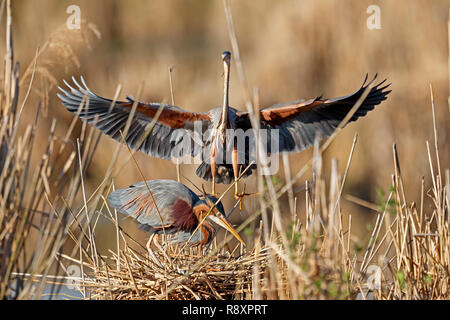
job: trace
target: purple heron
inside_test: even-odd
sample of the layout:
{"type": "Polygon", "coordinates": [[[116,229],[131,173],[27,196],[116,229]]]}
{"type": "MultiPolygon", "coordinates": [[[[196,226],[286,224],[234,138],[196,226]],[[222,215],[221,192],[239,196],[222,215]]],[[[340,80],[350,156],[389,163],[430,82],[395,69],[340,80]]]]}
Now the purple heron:
{"type": "Polygon", "coordinates": [[[245,245],[242,239],[226,219],[223,204],[219,202],[213,207],[217,200],[213,195],[205,194],[203,199],[199,198],[195,193],[183,184],[173,180],[150,180],[136,183],[127,188],[115,190],[108,197],[110,205],[125,214],[134,218],[140,224],[140,228],[152,234],[146,247],[150,251],[150,246],[154,235],[161,234],[167,234],[169,243],[186,243],[190,246],[205,245],[211,242],[215,233],[215,227],[209,222],[213,222],[228,231],[245,245]]]}
{"type": "MultiPolygon", "coordinates": [[[[195,173],[205,180],[212,181],[212,194],[215,194],[215,183],[230,183],[238,178],[240,172],[249,167],[242,177],[250,176],[257,165],[248,161],[249,145],[245,144],[245,150],[237,150],[234,141],[227,141],[227,130],[232,129],[252,130],[252,126],[249,114],[229,106],[229,86],[231,53],[225,50],[221,57],[224,68],[224,85],[223,104],[206,112],[189,112],[175,106],[158,103],[136,102],[132,97],[127,97],[127,101],[117,101],[111,109],[113,101],[96,95],[87,86],[83,78],[81,78],[82,86],[73,77],[74,87],[65,82],[69,90],[62,89],[58,96],[68,110],[92,124],[109,136],[118,141],[122,140],[121,132],[125,127],[134,103],[137,103],[136,110],[130,129],[125,139],[128,145],[152,156],[170,160],[175,157],[173,151],[183,143],[182,139],[173,138],[178,129],[182,129],[189,134],[195,134],[196,122],[202,134],[207,136],[204,143],[193,140],[194,147],[189,149],[189,155],[193,157],[203,153],[202,161],[195,173]],[[89,103],[78,112],[85,96],[89,103]],[[147,129],[156,117],[156,121],[148,134],[147,129]],[[238,161],[238,153],[244,156],[244,161],[238,161]],[[223,157],[231,154],[231,163],[223,157]]],[[[268,152],[299,152],[313,145],[317,133],[322,139],[331,135],[361,96],[366,88],[375,81],[376,76],[367,84],[367,74],[363,84],[355,93],[337,98],[324,99],[320,96],[309,100],[301,100],[273,105],[259,110],[260,128],[270,132],[275,130],[279,132],[278,150],[269,150],[270,141],[266,141],[268,152]]],[[[390,91],[384,81],[374,85],[349,122],[355,121],[364,116],[377,105],[386,99],[390,91]]],[[[235,197],[244,196],[238,193],[236,182],[235,187],[235,197]]]]}

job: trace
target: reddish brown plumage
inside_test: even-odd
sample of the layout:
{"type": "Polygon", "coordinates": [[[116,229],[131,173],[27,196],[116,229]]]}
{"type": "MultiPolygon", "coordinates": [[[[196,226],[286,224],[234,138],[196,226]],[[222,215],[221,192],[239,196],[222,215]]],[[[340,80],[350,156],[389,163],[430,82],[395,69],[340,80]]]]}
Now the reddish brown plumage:
{"type": "Polygon", "coordinates": [[[287,121],[292,118],[297,116],[303,112],[309,111],[315,107],[323,105],[326,101],[315,100],[312,103],[304,102],[287,106],[265,110],[261,110],[260,115],[262,120],[269,124],[273,126],[282,124],[283,122],[287,121]]]}
{"type": "MultiPolygon", "coordinates": [[[[210,240],[214,233],[214,228],[205,220],[201,226],[199,227],[201,234],[201,240],[199,244],[202,245],[208,244],[210,240]]],[[[205,215],[209,212],[210,208],[207,204],[201,204],[195,207],[194,208],[194,216],[195,214],[197,220],[197,224],[198,224],[203,220],[204,220],[205,215]]],[[[217,211],[217,209],[213,209],[213,211],[217,211]]]]}
{"type": "MultiPolygon", "coordinates": [[[[158,118],[158,121],[172,128],[184,128],[186,122],[192,122],[202,120],[210,121],[210,117],[206,114],[198,113],[186,112],[172,109],[164,108],[158,118]]],[[[159,108],[141,103],[137,104],[136,111],[151,118],[155,118],[159,108]]],[[[127,103],[120,106],[131,110],[133,103],[127,103]]]]}
{"type": "Polygon", "coordinates": [[[195,228],[198,223],[197,218],[192,210],[191,206],[187,202],[180,198],[174,204],[172,208],[172,215],[174,220],[173,227],[179,230],[189,231],[195,228]]]}
{"type": "MultiPolygon", "coordinates": [[[[170,230],[174,229],[178,231],[182,231],[193,232],[201,221],[204,220],[205,215],[209,212],[210,208],[207,204],[201,204],[196,206],[192,209],[188,203],[181,199],[178,199],[175,203],[172,208],[172,215],[175,221],[169,228],[170,230]]],[[[207,221],[203,221],[203,224],[199,228],[201,236],[201,241],[197,244],[203,245],[209,243],[211,238],[214,233],[214,229],[207,221]]]]}

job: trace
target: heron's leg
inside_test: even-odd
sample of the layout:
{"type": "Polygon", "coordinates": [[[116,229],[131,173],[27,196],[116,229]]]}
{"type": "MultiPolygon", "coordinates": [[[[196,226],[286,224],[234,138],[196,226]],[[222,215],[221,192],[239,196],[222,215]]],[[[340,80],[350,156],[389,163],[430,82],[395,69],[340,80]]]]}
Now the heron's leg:
{"type": "Polygon", "coordinates": [[[217,167],[216,168],[215,151],[215,147],[214,144],[211,148],[210,159],[210,163],[212,178],[212,195],[216,196],[215,195],[215,179],[217,167]]]}
{"type": "Polygon", "coordinates": [[[151,247],[153,241],[155,236],[156,236],[156,233],[152,233],[146,245],[146,247],[148,251],[149,254],[157,264],[161,267],[163,267],[162,263],[159,260],[154,253],[151,247]]]}
{"type": "Polygon", "coordinates": [[[232,164],[234,177],[235,185],[235,196],[237,199],[239,194],[238,190],[238,186],[237,182],[239,174],[238,156],[237,147],[236,145],[233,146],[232,155],[232,164]]]}
{"type": "Polygon", "coordinates": [[[238,152],[237,147],[238,146],[234,145],[232,153],[232,164],[234,177],[235,185],[235,198],[240,200],[240,210],[242,210],[242,201],[245,195],[245,183],[243,192],[239,193],[238,190],[238,183],[239,171],[238,156],[238,152]]]}
{"type": "Polygon", "coordinates": [[[160,250],[166,259],[170,262],[171,260],[168,255],[166,251],[159,243],[156,238],[154,242],[154,243],[158,250],[160,250]]]}

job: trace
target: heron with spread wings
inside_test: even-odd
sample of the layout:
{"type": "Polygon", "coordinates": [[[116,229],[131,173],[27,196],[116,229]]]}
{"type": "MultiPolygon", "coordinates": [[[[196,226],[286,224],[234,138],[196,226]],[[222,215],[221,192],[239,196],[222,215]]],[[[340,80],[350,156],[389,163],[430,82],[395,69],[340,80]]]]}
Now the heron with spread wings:
{"type": "MultiPolygon", "coordinates": [[[[221,56],[224,67],[224,92],[222,105],[212,109],[208,112],[189,112],[175,106],[156,103],[137,102],[129,96],[126,101],[114,101],[96,95],[87,86],[82,77],[80,85],[73,77],[74,87],[66,83],[68,90],[61,88],[58,96],[67,109],[99,129],[117,141],[122,141],[122,135],[134,104],[135,113],[125,141],[128,145],[152,156],[169,160],[175,157],[174,152],[183,142],[176,133],[182,131],[194,136],[197,127],[207,137],[204,142],[193,141],[198,147],[188,148],[191,157],[197,157],[201,151],[205,156],[195,173],[205,180],[212,181],[212,194],[215,194],[215,183],[230,183],[235,180],[235,195],[238,199],[245,194],[238,192],[237,181],[241,171],[243,178],[251,175],[256,166],[248,160],[249,144],[245,144],[245,150],[238,150],[236,144],[228,138],[227,131],[241,129],[245,131],[253,129],[249,113],[240,111],[228,105],[231,53],[225,50],[221,56]],[[231,156],[231,163],[225,159],[225,155],[231,156]],[[88,101],[80,110],[83,101],[88,101]],[[152,125],[151,132],[147,129],[152,125]],[[240,161],[242,153],[244,160],[240,161]]],[[[299,152],[313,145],[316,134],[323,138],[330,136],[362,95],[367,87],[373,83],[376,77],[366,85],[367,75],[362,87],[352,94],[337,98],[325,99],[318,97],[308,100],[302,100],[274,105],[259,110],[259,127],[270,132],[278,130],[277,150],[265,149],[271,152],[299,152]]],[[[386,99],[390,91],[385,80],[373,86],[349,121],[355,121],[386,99]]]]}

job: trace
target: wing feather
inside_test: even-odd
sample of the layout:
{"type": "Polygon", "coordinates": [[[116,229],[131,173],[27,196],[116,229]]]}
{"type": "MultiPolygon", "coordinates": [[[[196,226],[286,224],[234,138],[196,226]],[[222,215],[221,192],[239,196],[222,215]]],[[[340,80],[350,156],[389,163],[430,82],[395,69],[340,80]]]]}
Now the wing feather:
{"type": "Polygon", "coordinates": [[[150,228],[157,229],[167,228],[168,233],[184,230],[187,231],[198,221],[193,212],[193,207],[198,198],[192,191],[182,184],[176,181],[170,180],[151,180],[149,181],[136,183],[127,188],[115,190],[110,194],[108,198],[110,205],[123,213],[133,217],[142,225],[150,228]],[[149,189],[153,196],[149,193],[149,189]],[[156,204],[153,201],[154,197],[156,204]]]}
{"type": "MultiPolygon", "coordinates": [[[[311,146],[314,142],[315,136],[319,133],[322,138],[330,136],[345,117],[363,93],[367,86],[375,81],[376,76],[366,86],[367,74],[363,84],[355,93],[346,96],[328,99],[324,99],[320,96],[306,101],[302,100],[274,105],[260,110],[260,128],[270,130],[275,129],[279,129],[279,136],[278,147],[280,152],[298,152],[311,146]]],[[[385,85],[386,79],[371,88],[370,92],[359,108],[354,114],[348,122],[355,121],[359,118],[364,116],[377,105],[386,99],[391,90],[386,90],[391,84],[385,85]]],[[[237,113],[238,118],[237,123],[240,128],[247,129],[251,126],[249,119],[248,113],[237,113]]],[[[272,145],[271,134],[268,134],[267,146],[269,151],[272,145]]]]}
{"type": "MultiPolygon", "coordinates": [[[[178,128],[194,132],[194,121],[200,121],[202,130],[206,130],[211,120],[209,114],[205,113],[187,112],[175,106],[152,103],[146,103],[138,102],[135,115],[126,138],[126,143],[132,148],[138,148],[149,155],[165,159],[173,158],[172,151],[182,140],[174,141],[172,135],[178,128]],[[151,132],[144,138],[150,128],[152,122],[161,106],[163,108],[151,132]],[[143,142],[138,146],[139,141],[143,142]]],[[[96,127],[117,141],[123,140],[120,131],[124,131],[135,100],[127,95],[127,101],[117,101],[112,109],[113,100],[101,97],[92,92],[87,86],[82,76],[81,84],[72,76],[73,86],[64,80],[67,89],[59,88],[61,92],[57,94],[63,105],[70,111],[88,123],[93,124],[96,116],[98,116],[96,127]],[[80,106],[85,99],[86,103],[78,113],[80,106]]],[[[201,148],[191,148],[191,156],[196,157],[196,151],[201,148]]]]}

